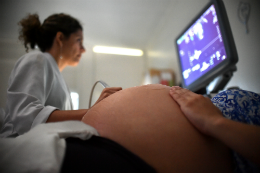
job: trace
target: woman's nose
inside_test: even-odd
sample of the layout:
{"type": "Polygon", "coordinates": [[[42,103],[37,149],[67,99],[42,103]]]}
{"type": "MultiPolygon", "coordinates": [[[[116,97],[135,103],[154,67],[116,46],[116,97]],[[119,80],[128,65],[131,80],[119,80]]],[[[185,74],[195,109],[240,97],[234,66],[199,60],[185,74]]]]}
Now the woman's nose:
{"type": "Polygon", "coordinates": [[[86,50],[84,46],[82,44],[81,49],[81,53],[87,52],[86,51],[86,50]]]}

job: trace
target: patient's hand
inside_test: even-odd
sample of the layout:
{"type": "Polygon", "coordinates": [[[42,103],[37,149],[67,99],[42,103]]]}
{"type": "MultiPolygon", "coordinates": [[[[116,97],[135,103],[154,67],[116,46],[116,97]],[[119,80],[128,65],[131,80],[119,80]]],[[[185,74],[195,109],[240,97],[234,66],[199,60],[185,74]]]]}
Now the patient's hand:
{"type": "Polygon", "coordinates": [[[192,92],[186,89],[184,89],[180,87],[175,86],[170,89],[170,94],[173,99],[179,104],[181,109],[190,122],[200,131],[205,134],[206,134],[210,135],[208,130],[213,124],[214,123],[223,118],[222,114],[218,108],[212,103],[210,99],[198,94],[192,92]]]}
{"type": "Polygon", "coordinates": [[[104,88],[100,96],[93,106],[95,105],[104,99],[113,94],[123,89],[121,88],[123,87],[107,87],[109,88],[104,88]]]}

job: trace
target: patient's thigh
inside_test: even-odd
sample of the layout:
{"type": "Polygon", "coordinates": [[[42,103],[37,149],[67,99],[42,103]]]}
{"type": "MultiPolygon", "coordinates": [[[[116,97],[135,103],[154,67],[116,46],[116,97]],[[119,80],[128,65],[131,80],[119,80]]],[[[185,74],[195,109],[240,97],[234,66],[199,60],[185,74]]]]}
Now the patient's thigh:
{"type": "Polygon", "coordinates": [[[169,92],[170,87],[159,85],[147,85],[145,86],[129,88],[116,93],[105,99],[90,109],[83,119],[84,122],[96,128],[102,137],[108,138],[120,144],[140,157],[160,172],[172,172],[176,171],[181,172],[208,172],[224,172],[229,169],[231,165],[229,152],[227,148],[218,141],[205,136],[200,133],[190,124],[181,111],[178,104],[170,97],[169,92]]]}

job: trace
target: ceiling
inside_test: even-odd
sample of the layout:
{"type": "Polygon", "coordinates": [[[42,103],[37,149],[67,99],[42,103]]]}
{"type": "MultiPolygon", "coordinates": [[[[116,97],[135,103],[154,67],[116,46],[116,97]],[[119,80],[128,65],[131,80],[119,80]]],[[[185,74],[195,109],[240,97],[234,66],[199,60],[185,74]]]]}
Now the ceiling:
{"type": "Polygon", "coordinates": [[[178,16],[174,16],[175,24],[187,23],[191,18],[201,7],[210,0],[0,0],[0,40],[17,41],[18,39],[18,22],[29,13],[37,13],[40,17],[41,22],[50,15],[54,13],[66,13],[71,15],[78,19],[82,23],[84,30],[84,43],[86,47],[91,47],[95,45],[114,46],[120,47],[137,48],[145,50],[150,41],[159,33],[162,24],[170,18],[170,20],[173,16],[169,16],[174,10],[174,14],[183,14],[178,16]]]}
{"type": "Polygon", "coordinates": [[[160,22],[164,17],[168,7],[172,1],[177,3],[178,0],[0,0],[0,38],[10,40],[18,40],[18,29],[17,22],[29,13],[38,13],[40,17],[41,22],[51,14],[63,12],[71,15],[77,18],[82,23],[84,30],[85,44],[92,45],[120,46],[122,47],[139,48],[144,49],[150,38],[154,33],[160,22]]]}

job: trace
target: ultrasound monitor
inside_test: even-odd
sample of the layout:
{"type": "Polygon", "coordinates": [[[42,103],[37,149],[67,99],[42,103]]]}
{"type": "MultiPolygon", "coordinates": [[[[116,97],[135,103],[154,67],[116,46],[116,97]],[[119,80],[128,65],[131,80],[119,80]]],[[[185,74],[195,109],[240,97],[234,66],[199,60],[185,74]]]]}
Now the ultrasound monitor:
{"type": "Polygon", "coordinates": [[[199,14],[194,19],[176,39],[175,42],[177,48],[179,64],[182,76],[182,86],[200,94],[206,94],[206,87],[214,80],[219,79],[215,87],[213,93],[223,89],[236,69],[236,65],[238,58],[236,49],[224,4],[221,0],[211,0],[199,14]]]}

